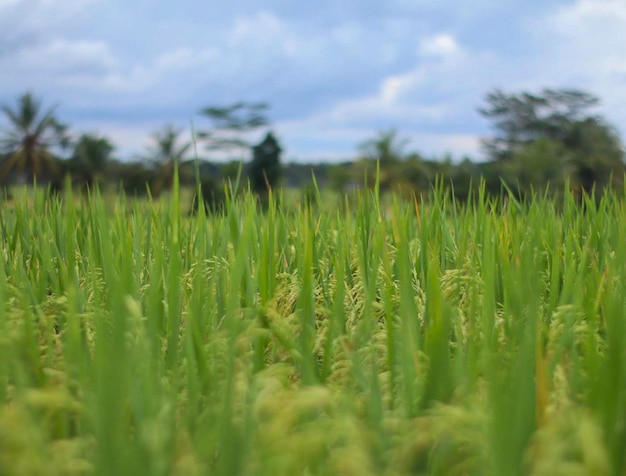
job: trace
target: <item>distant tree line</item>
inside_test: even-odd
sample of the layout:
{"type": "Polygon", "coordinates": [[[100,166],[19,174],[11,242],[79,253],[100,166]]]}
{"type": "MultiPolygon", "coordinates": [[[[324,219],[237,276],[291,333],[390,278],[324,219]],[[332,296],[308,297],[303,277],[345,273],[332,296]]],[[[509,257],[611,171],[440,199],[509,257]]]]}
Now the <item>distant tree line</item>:
{"type": "MultiPolygon", "coordinates": [[[[221,167],[204,161],[197,167],[192,155],[192,142],[182,140],[182,130],[167,125],[152,135],[152,145],[142,158],[128,162],[114,159],[115,146],[108,138],[86,132],[73,140],[67,127],[56,118],[56,108],[43,109],[41,101],[28,92],[19,97],[16,106],[2,105],[1,109],[7,124],[0,131],[0,182],[4,187],[18,183],[35,183],[46,186],[53,191],[59,191],[68,175],[76,187],[88,190],[97,184],[117,187],[128,194],[157,196],[171,189],[176,166],[178,166],[182,185],[201,186],[206,204],[212,208],[223,198],[223,179],[234,178],[240,166],[231,163],[221,167]]],[[[253,157],[243,170],[254,192],[263,197],[273,187],[278,186],[281,177],[280,156],[282,150],[274,134],[269,129],[260,143],[255,145],[248,142],[247,134],[259,128],[267,128],[266,105],[257,103],[238,103],[225,107],[207,107],[200,114],[210,119],[211,130],[198,132],[196,141],[210,151],[221,150],[242,155],[245,150],[252,148],[253,157]]]]}
{"type": "Polygon", "coordinates": [[[545,89],[536,95],[526,92],[510,94],[498,90],[486,95],[484,105],[478,112],[491,121],[494,134],[482,141],[487,161],[478,162],[467,158],[455,163],[450,157],[428,159],[415,152],[404,152],[408,143],[393,130],[380,132],[378,136],[361,144],[359,159],[334,166],[324,175],[330,185],[339,190],[357,186],[365,180],[370,185],[374,184],[377,160],[381,166],[378,178],[381,190],[393,189],[411,194],[427,194],[437,180],[451,189],[458,200],[465,200],[469,195],[471,186],[483,182],[489,194],[500,195],[506,187],[522,199],[534,193],[560,194],[568,182],[575,195],[591,194],[594,189],[599,196],[606,187],[622,187],[625,170],[623,144],[616,130],[603,118],[590,112],[599,102],[598,98],[582,91],[545,89]]]}
{"type": "MultiPolygon", "coordinates": [[[[506,187],[523,199],[533,192],[560,193],[567,182],[578,195],[623,185],[624,165],[624,148],[618,133],[605,119],[591,112],[599,103],[598,98],[584,91],[561,89],[545,89],[537,93],[508,93],[498,90],[488,93],[479,112],[492,123],[493,134],[482,141],[487,160],[479,162],[466,158],[457,163],[448,157],[427,159],[417,152],[406,152],[408,142],[394,130],[381,131],[374,137],[359,145],[356,159],[337,164],[284,164],[281,159],[282,147],[269,127],[266,104],[241,102],[223,107],[207,107],[199,111],[211,126],[194,134],[195,144],[182,138],[182,131],[168,125],[153,134],[151,148],[138,160],[124,162],[115,159],[115,147],[107,137],[86,133],[74,138],[56,116],[56,108],[43,109],[41,102],[30,93],[20,96],[15,107],[4,105],[0,109],[7,125],[0,129],[0,183],[4,185],[36,182],[54,191],[60,189],[66,177],[71,177],[75,187],[87,190],[98,184],[123,190],[127,194],[157,196],[171,189],[175,166],[178,166],[181,185],[201,187],[201,198],[207,208],[217,210],[224,201],[224,183],[240,178],[264,201],[271,189],[282,186],[306,189],[311,187],[313,174],[318,185],[341,192],[373,184],[377,177],[381,191],[393,190],[410,195],[428,194],[436,180],[450,188],[458,200],[467,199],[472,184],[483,181],[488,193],[497,195],[506,187]],[[194,145],[235,159],[228,162],[195,161],[194,145]],[[265,130],[264,138],[257,144],[249,143],[250,132],[265,130]],[[241,160],[247,150],[251,159],[243,165],[241,160]]],[[[195,196],[193,205],[196,209],[201,201],[195,196]]]]}

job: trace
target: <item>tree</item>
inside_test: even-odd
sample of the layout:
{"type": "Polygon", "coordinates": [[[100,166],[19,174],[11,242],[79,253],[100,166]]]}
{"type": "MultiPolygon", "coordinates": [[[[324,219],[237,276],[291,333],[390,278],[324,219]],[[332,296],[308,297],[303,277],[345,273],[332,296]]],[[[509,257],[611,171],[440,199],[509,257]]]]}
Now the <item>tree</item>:
{"type": "Polygon", "coordinates": [[[252,190],[263,197],[271,189],[277,185],[281,177],[281,172],[280,155],[282,150],[277,140],[270,131],[259,144],[253,147],[253,157],[249,169],[249,175],[252,190]]]}
{"type": "Polygon", "coordinates": [[[608,184],[611,173],[623,173],[624,150],[619,136],[603,118],[590,113],[589,109],[599,104],[598,98],[583,91],[544,89],[540,94],[527,93],[507,94],[497,90],[486,96],[488,106],[479,110],[481,114],[492,121],[496,133],[494,137],[483,141],[486,150],[492,160],[502,162],[515,160],[524,162],[512,167],[520,172],[522,168],[533,167],[535,171],[524,171],[525,177],[533,176],[532,183],[555,183],[568,176],[586,191],[590,191],[594,183],[608,184]],[[535,147],[536,141],[544,141],[535,147]],[[559,169],[558,177],[555,171],[555,167],[559,169]]]}
{"type": "Polygon", "coordinates": [[[363,157],[374,161],[378,160],[383,167],[401,161],[404,157],[404,149],[408,143],[407,139],[400,138],[397,131],[393,130],[379,131],[377,137],[367,140],[360,144],[359,148],[363,157]]]}
{"type": "Polygon", "coordinates": [[[480,114],[493,121],[493,126],[496,132],[495,137],[483,141],[483,145],[492,159],[499,160],[512,158],[514,153],[525,145],[541,137],[561,141],[568,135],[573,124],[594,117],[588,115],[587,110],[599,104],[599,98],[585,92],[565,89],[561,90],[545,89],[540,93],[536,94],[525,92],[510,94],[497,90],[488,94],[485,99],[488,105],[484,108],[479,109],[480,114]]]}
{"type": "Polygon", "coordinates": [[[381,190],[387,190],[394,184],[398,182],[398,166],[405,158],[404,150],[409,140],[400,137],[397,131],[393,130],[379,131],[377,137],[362,142],[359,146],[362,159],[365,159],[365,164],[360,164],[368,167],[368,175],[367,179],[368,185],[372,185],[375,181],[376,168],[366,162],[372,162],[379,161],[380,165],[379,176],[379,184],[381,190]]]}
{"type": "Polygon", "coordinates": [[[1,105],[0,109],[8,119],[9,127],[0,134],[0,148],[9,155],[0,167],[0,179],[4,179],[9,172],[16,172],[20,175],[27,175],[34,179],[43,179],[54,180],[58,179],[59,167],[51,151],[55,147],[66,148],[69,144],[69,138],[67,134],[67,127],[59,122],[55,116],[55,107],[44,111],[40,101],[34,98],[31,93],[26,93],[19,97],[17,107],[13,109],[7,105],[1,105]]]}
{"type": "Polygon", "coordinates": [[[156,182],[152,192],[157,195],[162,191],[171,189],[174,173],[175,165],[180,163],[186,156],[192,144],[189,142],[185,142],[179,145],[181,131],[176,129],[170,125],[166,125],[162,130],[155,133],[152,137],[156,145],[150,149],[150,158],[156,167],[156,182]]]}
{"type": "Polygon", "coordinates": [[[518,198],[523,198],[532,190],[538,193],[543,193],[548,187],[554,192],[560,191],[569,172],[569,167],[570,154],[563,144],[559,141],[545,137],[541,137],[534,141],[523,145],[521,149],[515,151],[513,160],[501,163],[501,171],[506,181],[517,194],[518,198]]]}
{"type": "Polygon", "coordinates": [[[82,134],[73,146],[73,153],[70,160],[71,170],[80,180],[85,187],[92,188],[93,184],[103,177],[108,164],[111,159],[114,148],[113,144],[106,138],[90,134],[82,134]]]}
{"type": "Polygon", "coordinates": [[[608,184],[612,178],[618,185],[624,176],[624,151],[622,143],[616,130],[600,118],[591,117],[576,122],[570,127],[569,132],[563,141],[564,146],[571,152],[570,168],[573,175],[573,179],[584,192],[590,193],[594,185],[603,186],[608,184]]]}
{"type": "Polygon", "coordinates": [[[125,194],[137,196],[145,196],[148,192],[148,186],[155,181],[155,171],[142,161],[122,162],[112,160],[108,167],[108,175],[125,194]]]}
{"type": "Polygon", "coordinates": [[[431,177],[428,165],[418,153],[411,153],[400,163],[396,165],[394,174],[397,178],[395,185],[397,191],[405,195],[410,196],[424,194],[430,192],[431,184],[435,177],[431,177]]]}
{"type": "Polygon", "coordinates": [[[212,129],[208,131],[202,131],[198,133],[198,138],[207,141],[207,149],[226,151],[238,150],[242,151],[249,148],[250,144],[246,137],[250,132],[268,125],[268,120],[265,114],[269,106],[264,103],[252,103],[239,102],[223,107],[208,107],[201,110],[201,114],[207,116],[212,124],[212,129]]]}

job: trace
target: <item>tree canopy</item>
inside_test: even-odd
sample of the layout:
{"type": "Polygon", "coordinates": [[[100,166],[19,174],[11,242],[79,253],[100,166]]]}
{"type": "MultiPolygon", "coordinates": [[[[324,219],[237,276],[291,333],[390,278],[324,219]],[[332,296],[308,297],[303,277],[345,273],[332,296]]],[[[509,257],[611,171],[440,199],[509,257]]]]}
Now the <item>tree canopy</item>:
{"type": "Polygon", "coordinates": [[[111,159],[115,147],[107,138],[87,133],[83,133],[75,143],[70,161],[71,169],[74,174],[79,176],[84,185],[89,187],[96,181],[104,176],[108,164],[111,159]]]}
{"type": "Polygon", "coordinates": [[[225,151],[249,148],[251,144],[246,136],[250,132],[268,125],[269,121],[266,115],[268,105],[264,103],[254,103],[238,102],[225,106],[214,106],[203,108],[200,112],[211,121],[211,130],[198,132],[198,138],[204,140],[208,149],[225,151]]]}
{"type": "Polygon", "coordinates": [[[569,176],[588,192],[594,184],[607,184],[613,174],[623,172],[624,149],[618,134],[601,116],[593,113],[593,108],[600,104],[598,98],[584,91],[565,89],[545,89],[538,93],[523,92],[517,93],[505,93],[499,90],[489,93],[485,98],[487,105],[478,111],[491,122],[495,132],[494,136],[483,141],[486,152],[492,161],[501,162],[517,161],[515,165],[505,167],[506,171],[515,175],[516,179],[529,180],[535,184],[559,183],[569,176]]]}
{"type": "Polygon", "coordinates": [[[25,174],[29,177],[36,179],[57,179],[59,168],[51,151],[56,147],[66,148],[70,142],[66,126],[59,122],[55,115],[55,108],[43,109],[41,101],[35,98],[31,93],[27,92],[19,97],[15,109],[8,105],[1,105],[0,109],[8,121],[8,127],[0,132],[0,149],[7,154],[7,158],[0,167],[0,179],[4,179],[9,172],[16,172],[20,175],[25,174]]]}
{"type": "Polygon", "coordinates": [[[562,141],[566,139],[573,124],[597,117],[589,114],[588,110],[599,104],[599,99],[591,94],[581,91],[564,89],[565,90],[545,89],[539,93],[522,92],[518,93],[508,93],[498,90],[488,93],[485,99],[487,106],[479,109],[479,113],[491,121],[496,133],[494,137],[484,140],[483,144],[491,158],[496,160],[510,159],[514,153],[525,145],[541,137],[562,141]]]}
{"type": "Polygon", "coordinates": [[[617,130],[598,114],[599,99],[588,92],[569,89],[544,89],[538,92],[504,92],[498,89],[486,95],[484,105],[478,110],[493,125],[493,134],[482,142],[491,160],[484,162],[467,159],[460,162],[451,156],[425,157],[417,151],[407,149],[408,141],[395,129],[382,130],[360,144],[353,158],[341,164],[281,164],[282,146],[268,127],[267,104],[238,102],[229,105],[206,107],[200,113],[210,120],[210,127],[196,136],[205,141],[208,149],[228,152],[213,163],[207,161],[201,165],[186,160],[193,144],[182,139],[182,131],[167,125],[152,136],[153,142],[148,154],[133,162],[112,160],[114,146],[107,138],[91,134],[80,134],[68,158],[62,150],[70,144],[67,127],[56,119],[56,107],[46,109],[30,92],[19,96],[16,105],[1,105],[0,126],[0,178],[7,183],[37,178],[39,183],[59,185],[62,173],[70,173],[75,181],[89,185],[100,179],[122,186],[127,193],[151,193],[155,196],[171,187],[175,163],[181,164],[179,177],[186,187],[201,182],[203,190],[212,193],[202,197],[209,208],[218,209],[224,182],[238,175],[242,159],[253,156],[244,169],[252,187],[262,197],[280,184],[291,187],[302,187],[311,182],[311,172],[315,170],[316,182],[321,186],[332,185],[336,190],[343,191],[376,183],[381,191],[394,189],[409,196],[428,194],[435,182],[451,187],[456,198],[464,199],[480,180],[485,180],[487,194],[500,194],[506,186],[517,190],[521,197],[530,191],[550,189],[560,193],[567,182],[580,191],[619,185],[624,177],[624,148],[617,130]]]}
{"type": "Polygon", "coordinates": [[[270,131],[261,142],[253,147],[253,157],[249,169],[249,173],[252,190],[260,195],[264,195],[272,188],[278,185],[281,175],[281,170],[280,157],[282,150],[275,136],[270,131]]]}

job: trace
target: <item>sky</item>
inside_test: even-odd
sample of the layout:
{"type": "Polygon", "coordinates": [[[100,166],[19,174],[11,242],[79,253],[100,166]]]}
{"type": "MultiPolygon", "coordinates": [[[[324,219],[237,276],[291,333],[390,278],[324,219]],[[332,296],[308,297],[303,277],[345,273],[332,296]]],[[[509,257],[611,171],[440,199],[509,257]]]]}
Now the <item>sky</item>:
{"type": "MultiPolygon", "coordinates": [[[[490,124],[476,112],[488,92],[498,88],[507,92],[538,91],[545,87],[582,89],[598,96],[603,101],[598,111],[626,137],[626,0],[319,0],[310,3],[291,0],[232,0],[227,2],[185,0],[0,0],[0,103],[14,107],[20,94],[30,90],[48,106],[58,106],[57,115],[76,134],[88,132],[106,136],[117,146],[117,157],[128,159],[144,156],[154,133],[170,123],[188,135],[191,128],[206,130],[211,124],[199,109],[244,101],[268,103],[272,129],[283,146],[285,161],[312,162],[350,160],[356,156],[358,144],[382,131],[394,129],[409,141],[406,149],[428,157],[481,158],[480,138],[491,134],[490,124]]],[[[198,143],[199,155],[211,158],[198,143]]]]}

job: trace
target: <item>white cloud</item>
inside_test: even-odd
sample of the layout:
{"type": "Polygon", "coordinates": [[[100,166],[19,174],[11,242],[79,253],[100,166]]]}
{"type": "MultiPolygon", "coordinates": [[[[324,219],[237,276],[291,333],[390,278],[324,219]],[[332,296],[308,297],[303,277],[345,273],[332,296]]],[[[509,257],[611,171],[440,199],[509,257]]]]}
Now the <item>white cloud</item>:
{"type": "Polygon", "coordinates": [[[604,62],[604,71],[609,77],[613,77],[617,80],[626,80],[626,53],[622,58],[616,57],[608,59],[604,62]]]}
{"type": "Polygon", "coordinates": [[[89,41],[85,40],[73,41],[59,39],[48,43],[24,48],[9,60],[13,63],[13,74],[26,73],[39,70],[41,75],[59,74],[65,77],[78,74],[99,75],[117,67],[118,63],[105,43],[101,41],[89,41]]]}
{"type": "Polygon", "coordinates": [[[427,134],[417,133],[406,136],[411,140],[407,149],[413,149],[427,156],[432,156],[441,157],[442,154],[450,154],[457,159],[464,156],[469,156],[473,158],[478,158],[481,150],[481,143],[479,134],[461,134],[451,133],[427,134]]]}
{"type": "Polygon", "coordinates": [[[317,43],[313,41],[303,41],[305,37],[292,29],[289,24],[270,12],[263,11],[247,16],[241,16],[235,19],[234,24],[230,27],[225,39],[221,41],[222,47],[226,48],[225,55],[230,54],[231,60],[237,60],[243,58],[256,64],[262,61],[284,55],[287,59],[298,60],[305,51],[309,51],[317,43]]]}
{"type": "Polygon", "coordinates": [[[383,102],[388,103],[393,103],[396,101],[403,91],[415,87],[424,81],[424,72],[419,69],[402,74],[393,75],[384,79],[380,88],[380,95],[383,102]]]}
{"type": "Polygon", "coordinates": [[[607,27],[612,28],[616,27],[618,21],[626,19],[626,4],[621,0],[579,0],[558,9],[554,18],[557,27],[564,31],[573,26],[586,30],[585,33],[601,33],[596,29],[601,26],[604,31],[607,27]]]}
{"type": "Polygon", "coordinates": [[[162,73],[166,73],[174,71],[179,72],[198,68],[212,61],[218,57],[218,52],[216,48],[209,47],[205,49],[198,50],[194,50],[188,47],[183,47],[163,54],[155,59],[154,64],[154,69],[162,73]]]}
{"type": "Polygon", "coordinates": [[[123,65],[121,62],[102,76],[99,85],[108,91],[125,95],[132,94],[142,97],[152,96],[156,102],[165,98],[174,96],[179,98],[182,91],[181,87],[172,87],[172,82],[180,84],[186,79],[193,79],[193,75],[199,75],[204,71],[208,70],[209,74],[216,74],[211,66],[218,60],[219,56],[215,48],[209,47],[202,49],[195,49],[183,47],[162,53],[151,59],[139,62],[126,61],[123,65]],[[159,98],[154,96],[159,96],[158,90],[162,91],[159,98]]]}
{"type": "Polygon", "coordinates": [[[29,1],[19,0],[0,0],[0,13],[2,13],[2,17],[0,17],[0,24],[12,27],[11,30],[20,30],[24,31],[29,30],[35,32],[39,29],[47,31],[53,30],[58,27],[70,24],[74,24],[78,15],[87,7],[94,3],[97,0],[33,0],[29,1]]]}
{"type": "Polygon", "coordinates": [[[518,1],[479,0],[470,11],[459,9],[455,2],[439,0],[392,0],[383,7],[372,0],[345,2],[339,7],[324,2],[314,9],[294,3],[277,2],[257,12],[258,4],[247,1],[208,7],[189,0],[182,0],[174,7],[162,2],[148,14],[133,2],[124,5],[124,18],[114,14],[122,0],[0,0],[0,102],[8,102],[28,87],[45,99],[61,103],[60,113],[71,109],[78,129],[90,120],[103,125],[124,151],[142,147],[147,136],[168,120],[184,124],[201,106],[240,100],[266,100],[274,107],[270,112],[291,156],[348,157],[357,143],[380,130],[394,127],[413,139],[414,149],[427,153],[438,150],[460,153],[477,151],[477,133],[486,129],[475,110],[484,94],[497,86],[510,91],[564,86],[585,89],[602,96],[608,117],[626,133],[626,27],[626,0],[574,0],[537,6],[518,1]],[[494,15],[506,14],[511,26],[495,25],[494,15]],[[202,17],[211,10],[211,19],[202,17]]]}
{"type": "Polygon", "coordinates": [[[623,49],[626,44],[626,2],[619,0],[579,0],[556,9],[553,14],[533,24],[534,33],[539,34],[545,45],[534,66],[538,77],[543,79],[544,85],[563,86],[580,88],[600,96],[603,102],[602,113],[619,128],[622,134],[626,134],[626,54],[623,49]]]}
{"type": "Polygon", "coordinates": [[[324,118],[332,124],[338,124],[371,122],[374,124],[378,121],[384,122],[392,126],[397,126],[408,121],[410,123],[429,122],[439,120],[446,114],[446,105],[441,103],[432,105],[420,105],[419,101],[403,104],[385,96],[385,90],[375,95],[349,100],[341,101],[324,114],[324,118]]]}
{"type": "Polygon", "coordinates": [[[231,40],[238,43],[247,43],[252,38],[278,36],[284,34],[285,26],[283,22],[275,15],[266,11],[262,11],[250,16],[240,16],[236,19],[233,27],[232,27],[229,35],[231,40]]]}
{"type": "Polygon", "coordinates": [[[449,34],[442,33],[434,36],[423,39],[420,43],[419,48],[419,53],[424,56],[429,57],[439,57],[452,55],[458,52],[460,48],[454,37],[449,34]]]}
{"type": "MultiPolygon", "coordinates": [[[[562,7],[546,20],[545,27],[553,31],[559,43],[557,47],[568,49],[566,57],[572,60],[577,60],[578,68],[581,69],[588,65],[588,61],[601,62],[607,58],[618,58],[623,59],[626,40],[626,2],[619,0],[579,0],[570,5],[562,7]]],[[[589,69],[587,74],[594,74],[594,70],[589,69]]]]}
{"type": "MultiPolygon", "coordinates": [[[[334,124],[324,117],[313,117],[308,119],[293,121],[280,122],[275,126],[280,138],[284,139],[286,143],[292,146],[286,150],[286,158],[296,157],[301,161],[322,159],[335,161],[353,159],[357,152],[357,145],[373,137],[376,131],[366,125],[354,126],[348,122],[342,126],[334,124]]],[[[438,133],[429,133],[399,128],[400,136],[408,140],[406,152],[418,152],[427,157],[441,157],[443,153],[450,154],[457,159],[466,155],[478,157],[480,152],[480,138],[478,134],[467,134],[442,132],[438,133]]]]}
{"type": "Polygon", "coordinates": [[[370,94],[340,101],[322,115],[324,120],[337,125],[369,121],[374,124],[379,120],[393,127],[406,127],[412,129],[445,122],[453,116],[461,114],[467,117],[474,114],[476,85],[483,81],[492,59],[489,55],[484,55],[477,52],[466,54],[456,45],[454,59],[448,56],[435,58],[424,61],[418,58],[414,60],[414,64],[408,63],[405,72],[384,77],[380,81],[378,90],[370,94]]]}

